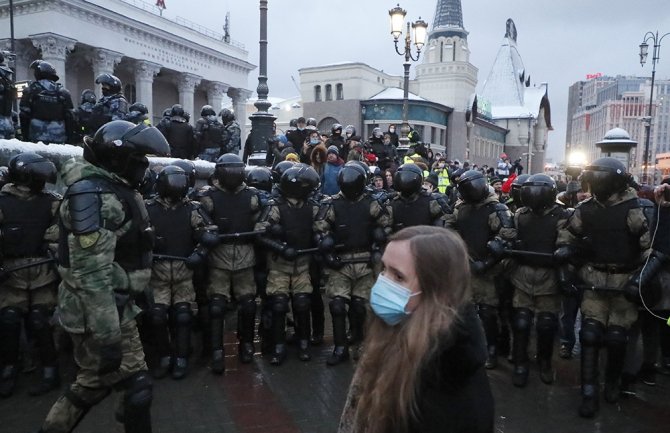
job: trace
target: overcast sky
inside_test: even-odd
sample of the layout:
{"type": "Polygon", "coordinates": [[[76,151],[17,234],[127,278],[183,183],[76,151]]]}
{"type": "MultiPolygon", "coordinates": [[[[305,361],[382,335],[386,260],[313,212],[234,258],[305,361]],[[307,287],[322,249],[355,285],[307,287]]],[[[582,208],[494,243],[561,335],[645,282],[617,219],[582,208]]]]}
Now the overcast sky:
{"type": "MultiPolygon", "coordinates": [[[[568,86],[592,73],[651,76],[650,60],[643,69],[639,63],[639,45],[646,31],[670,32],[670,2],[662,0],[462,0],[464,27],[469,33],[470,62],[479,69],[478,90],[482,87],[502,42],[507,18],[513,18],[518,32],[517,45],[527,71],[533,83],[548,82],[554,130],[549,133],[548,156],[561,161],[564,149],[568,86]]],[[[299,94],[290,76],[299,82],[299,68],[345,61],[360,61],[394,75],[402,75],[402,58],[395,53],[390,32],[388,10],[395,6],[398,1],[376,0],[268,0],[268,71],[270,96],[287,98],[299,94]]],[[[166,0],[167,10],[163,13],[168,17],[181,16],[221,33],[226,11],[231,13],[231,38],[245,44],[251,63],[258,65],[259,0],[166,0]]],[[[414,20],[422,18],[432,26],[437,0],[405,0],[399,3],[408,13],[406,18],[414,20]]],[[[661,58],[657,66],[657,79],[670,78],[670,36],[662,42],[661,58]]],[[[250,74],[249,89],[256,90],[258,69],[250,74]]]]}

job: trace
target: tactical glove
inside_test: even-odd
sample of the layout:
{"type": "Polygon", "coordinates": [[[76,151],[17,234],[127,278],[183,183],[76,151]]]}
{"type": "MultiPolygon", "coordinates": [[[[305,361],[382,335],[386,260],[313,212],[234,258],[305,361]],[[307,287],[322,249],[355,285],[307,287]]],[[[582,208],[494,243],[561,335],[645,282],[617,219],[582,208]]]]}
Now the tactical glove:
{"type": "Polygon", "coordinates": [[[98,369],[98,374],[103,375],[117,371],[121,366],[123,354],[122,355],[121,341],[116,343],[113,343],[104,345],[99,349],[100,361],[98,369]]]}

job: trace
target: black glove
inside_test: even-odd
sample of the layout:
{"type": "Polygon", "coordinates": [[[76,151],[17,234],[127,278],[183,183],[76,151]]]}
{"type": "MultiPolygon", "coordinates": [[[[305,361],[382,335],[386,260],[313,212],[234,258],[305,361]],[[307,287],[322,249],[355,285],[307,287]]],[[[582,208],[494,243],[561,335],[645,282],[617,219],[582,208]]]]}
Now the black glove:
{"type": "Polygon", "coordinates": [[[487,245],[488,250],[491,252],[492,256],[496,258],[500,258],[504,255],[506,248],[505,242],[499,239],[495,239],[488,242],[487,245]]]}
{"type": "Polygon", "coordinates": [[[280,253],[281,257],[285,259],[286,260],[291,261],[295,260],[298,256],[298,254],[295,248],[290,247],[286,246],[280,253]]]}
{"type": "Polygon", "coordinates": [[[122,359],[122,353],[121,342],[102,345],[99,353],[100,357],[100,361],[98,369],[98,373],[101,375],[117,371],[121,367],[122,359]]]}
{"type": "Polygon", "coordinates": [[[217,233],[212,232],[208,231],[205,231],[200,237],[200,241],[203,246],[208,248],[212,248],[216,247],[219,243],[220,239],[217,233]]]}
{"type": "Polygon", "coordinates": [[[186,267],[191,270],[196,268],[200,266],[205,263],[205,258],[199,251],[195,251],[189,255],[184,262],[186,267]]]}
{"type": "Polygon", "coordinates": [[[486,271],[487,267],[486,263],[483,261],[481,261],[477,260],[479,261],[471,261],[470,266],[472,273],[476,275],[480,275],[482,274],[486,271]]]}
{"type": "Polygon", "coordinates": [[[561,246],[554,251],[553,256],[554,260],[559,264],[567,263],[570,258],[574,255],[574,249],[568,246],[561,246]]]}
{"type": "Polygon", "coordinates": [[[637,305],[642,305],[642,302],[640,294],[639,286],[632,281],[630,281],[625,285],[623,290],[625,299],[630,302],[637,305]]]}
{"type": "Polygon", "coordinates": [[[325,262],[328,267],[337,270],[341,269],[344,266],[342,265],[340,257],[334,254],[326,254],[324,257],[325,262]]]}

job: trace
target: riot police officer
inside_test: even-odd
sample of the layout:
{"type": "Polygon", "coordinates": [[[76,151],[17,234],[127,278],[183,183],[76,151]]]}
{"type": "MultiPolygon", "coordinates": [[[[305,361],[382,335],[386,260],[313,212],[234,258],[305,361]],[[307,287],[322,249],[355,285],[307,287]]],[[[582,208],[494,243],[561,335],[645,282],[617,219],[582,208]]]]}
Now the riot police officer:
{"type": "Polygon", "coordinates": [[[516,177],[512,183],[510,190],[510,197],[505,203],[509,210],[514,214],[515,214],[517,210],[523,207],[520,196],[523,183],[527,181],[530,176],[529,174],[523,174],[516,177]]]}
{"type": "Polygon", "coordinates": [[[220,113],[220,115],[223,125],[224,130],[221,149],[222,153],[239,153],[241,146],[241,129],[235,118],[234,114],[230,109],[224,108],[220,113]]]}
{"type": "Polygon", "coordinates": [[[206,248],[218,244],[218,232],[199,204],[186,198],[190,184],[189,175],[182,169],[173,165],[163,168],[158,174],[155,187],[158,196],[145,202],[150,220],[154,228],[156,237],[152,275],[149,286],[153,293],[153,304],[149,306],[148,316],[152,334],[152,340],[159,357],[158,365],[153,372],[154,378],[163,378],[172,368],[172,378],[179,379],[185,377],[188,367],[188,357],[190,349],[190,337],[196,297],[193,285],[193,273],[192,269],[205,261],[206,248]],[[169,330],[169,323],[174,323],[172,339],[169,330]],[[174,354],[170,357],[170,339],[174,347],[174,354]]]}
{"type": "Polygon", "coordinates": [[[25,318],[25,328],[30,331],[40,355],[42,373],[40,382],[30,389],[30,395],[41,395],[59,386],[57,363],[57,354],[54,347],[50,322],[56,303],[56,287],[58,278],[52,263],[44,263],[49,253],[48,244],[57,242],[58,236],[57,213],[61,198],[44,190],[45,182],[55,183],[56,168],[50,161],[34,153],[26,152],[15,156],[9,161],[8,176],[9,183],[4,186],[0,195],[0,229],[2,233],[2,262],[0,290],[0,345],[4,354],[1,361],[2,371],[0,378],[0,397],[9,397],[15,388],[19,365],[19,342],[21,323],[25,318]],[[12,268],[20,268],[12,272],[12,268]]]}
{"type": "Polygon", "coordinates": [[[84,135],[93,135],[96,131],[90,129],[92,112],[96,102],[96,96],[94,91],[90,89],[86,89],[82,91],[80,98],[80,105],[76,108],[77,125],[77,129],[76,133],[77,137],[76,142],[78,143],[82,142],[84,135]]]}
{"type": "Polygon", "coordinates": [[[495,265],[502,259],[502,251],[506,245],[515,239],[516,234],[511,213],[505,205],[499,202],[497,196],[489,186],[487,179],[482,173],[476,170],[469,170],[460,175],[457,182],[457,188],[462,200],[456,203],[453,214],[447,216],[445,227],[454,229],[460,234],[467,246],[471,262],[471,283],[473,300],[476,305],[485,330],[488,348],[488,357],[485,367],[491,369],[497,367],[497,340],[499,332],[497,314],[498,298],[495,286],[495,278],[501,269],[495,265]]]}
{"type": "MultiPolygon", "coordinates": [[[[593,417],[599,409],[599,376],[598,371],[600,347],[604,345],[607,349],[607,364],[605,374],[605,400],[610,403],[618,402],[620,380],[625,356],[628,330],[637,318],[637,307],[624,294],[631,278],[642,266],[644,257],[649,253],[651,239],[648,222],[635,190],[629,187],[630,177],[624,164],[614,158],[605,157],[594,160],[584,171],[583,178],[593,196],[577,205],[565,228],[560,231],[555,258],[563,263],[577,253],[582,266],[578,271],[578,277],[589,290],[584,290],[581,308],[583,319],[580,333],[581,351],[581,385],[582,401],[578,413],[583,417],[593,417]]],[[[574,286],[574,282],[569,281],[566,274],[560,274],[559,278],[562,285],[569,290],[574,286]]]]}
{"type": "MultiPolygon", "coordinates": [[[[387,235],[390,231],[390,219],[384,204],[366,190],[367,172],[357,164],[351,162],[346,164],[338,174],[338,184],[341,191],[323,202],[314,224],[314,229],[320,242],[320,247],[326,258],[327,276],[326,293],[330,299],[329,306],[333,322],[334,349],[326,364],[331,366],[336,365],[348,359],[349,355],[346,336],[346,327],[347,305],[351,334],[351,344],[360,345],[362,341],[370,290],[374,282],[373,260],[378,260],[387,235]]],[[[358,349],[354,353],[354,358],[358,357],[358,349]]]]}
{"type": "Polygon", "coordinates": [[[204,105],[201,111],[201,118],[196,122],[195,131],[196,141],[198,142],[199,158],[206,161],[215,162],[222,153],[226,153],[223,148],[224,146],[224,125],[219,121],[213,108],[209,105],[204,105]]]}
{"type": "Polygon", "coordinates": [[[269,302],[272,306],[272,324],[274,348],[270,361],[274,365],[280,365],[286,357],[285,330],[285,320],[291,299],[293,316],[296,323],[299,357],[301,361],[310,361],[309,344],[311,300],[312,287],[309,270],[310,258],[309,254],[300,254],[300,250],[312,249],[314,239],[312,226],[319,209],[319,203],[309,197],[318,188],[320,180],[315,169],[301,163],[287,169],[282,175],[279,184],[280,195],[274,198],[274,202],[263,214],[255,228],[258,231],[270,231],[273,237],[260,237],[259,241],[270,250],[268,261],[268,281],[266,290],[269,302]]]}
{"type": "Polygon", "coordinates": [[[55,69],[50,63],[40,60],[35,60],[30,66],[34,73],[35,81],[31,82],[23,92],[20,104],[20,111],[21,129],[24,139],[33,142],[41,141],[45,143],[65,143],[71,131],[73,112],[73,104],[69,91],[57,82],[59,78],[55,69]]]}
{"type": "Polygon", "coordinates": [[[237,301],[240,314],[239,331],[239,358],[244,363],[251,363],[254,351],[253,341],[256,306],[255,300],[256,292],[253,270],[255,262],[254,241],[252,236],[236,236],[242,233],[248,234],[253,231],[261,211],[261,199],[256,189],[248,187],[245,183],[244,164],[239,156],[229,153],[221,156],[217,161],[214,174],[214,185],[199,198],[203,207],[212,218],[222,238],[219,245],[211,249],[208,257],[209,281],[208,289],[211,330],[212,372],[220,375],[224,370],[223,334],[224,314],[228,302],[234,297],[237,301]]]}
{"type": "Polygon", "coordinates": [[[94,136],[85,138],[84,162],[68,160],[61,169],[62,179],[68,187],[60,210],[59,269],[63,278],[59,290],[58,306],[60,323],[70,335],[74,346],[74,357],[79,369],[75,380],[51,408],[40,432],[72,431],[90,409],[104,399],[115,388],[124,391],[117,414],[127,433],[151,433],[152,381],[147,369],[135,319],[139,311],[132,297],[146,287],[151,273],[151,255],[153,236],[144,202],[135,188],[139,185],[149,164],[146,155],[167,156],[169,149],[164,137],[154,128],[119,120],[108,123],[99,129],[94,136]]]}
{"type": "Polygon", "coordinates": [[[392,197],[388,203],[393,233],[403,228],[416,225],[443,225],[443,220],[450,210],[445,200],[437,194],[431,194],[423,190],[423,172],[420,167],[412,163],[407,163],[400,166],[394,175],[393,185],[398,194],[392,197]]]}
{"type": "Polygon", "coordinates": [[[166,123],[161,122],[157,127],[163,134],[167,140],[170,146],[172,156],[176,158],[187,159],[194,159],[197,155],[198,151],[193,128],[188,122],[183,107],[179,104],[174,104],[170,110],[170,121],[166,123]]]}
{"type": "Polygon", "coordinates": [[[16,89],[13,83],[13,72],[5,63],[4,55],[0,52],[0,138],[7,139],[14,138],[15,130],[12,118],[12,111],[14,107],[14,102],[16,98],[16,89]]]}
{"type": "Polygon", "coordinates": [[[151,122],[149,116],[148,109],[144,103],[136,102],[129,106],[127,114],[125,120],[129,121],[135,124],[139,124],[141,123],[147,126],[151,126],[151,122]]]}
{"type": "Polygon", "coordinates": [[[519,198],[523,206],[518,209],[514,217],[517,236],[515,247],[519,254],[515,266],[510,275],[510,279],[515,290],[513,299],[514,313],[512,321],[514,335],[513,342],[513,353],[514,365],[513,382],[515,386],[522,387],[526,385],[529,372],[527,348],[534,317],[537,336],[537,356],[540,369],[540,377],[543,382],[549,384],[554,381],[554,372],[551,365],[554,341],[558,328],[558,314],[562,303],[552,255],[556,248],[556,241],[559,229],[564,226],[570,214],[568,210],[556,202],[556,182],[550,177],[543,174],[536,174],[528,177],[519,190],[519,198]]]}
{"type": "Polygon", "coordinates": [[[117,77],[108,73],[104,73],[96,76],[95,83],[101,85],[102,96],[93,107],[89,128],[92,131],[96,131],[99,127],[108,122],[115,120],[124,120],[128,112],[128,103],[122,92],[122,81],[117,77]]]}
{"type": "Polygon", "coordinates": [[[346,161],[349,149],[345,145],[345,139],[343,135],[343,127],[340,123],[336,123],[331,126],[331,134],[329,138],[325,141],[325,147],[327,148],[333,145],[337,147],[339,156],[346,161]]]}

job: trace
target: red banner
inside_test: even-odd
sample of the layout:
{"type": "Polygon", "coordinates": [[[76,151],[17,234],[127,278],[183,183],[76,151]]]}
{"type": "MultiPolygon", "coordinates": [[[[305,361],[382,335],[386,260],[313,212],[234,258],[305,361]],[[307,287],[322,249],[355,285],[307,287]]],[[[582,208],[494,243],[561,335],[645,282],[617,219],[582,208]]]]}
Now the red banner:
{"type": "Polygon", "coordinates": [[[602,77],[604,75],[601,73],[596,73],[592,74],[587,74],[586,77],[587,80],[598,78],[602,77]]]}
{"type": "Polygon", "coordinates": [[[156,6],[162,8],[162,9],[166,9],[165,0],[157,0],[156,2],[156,6]]]}

